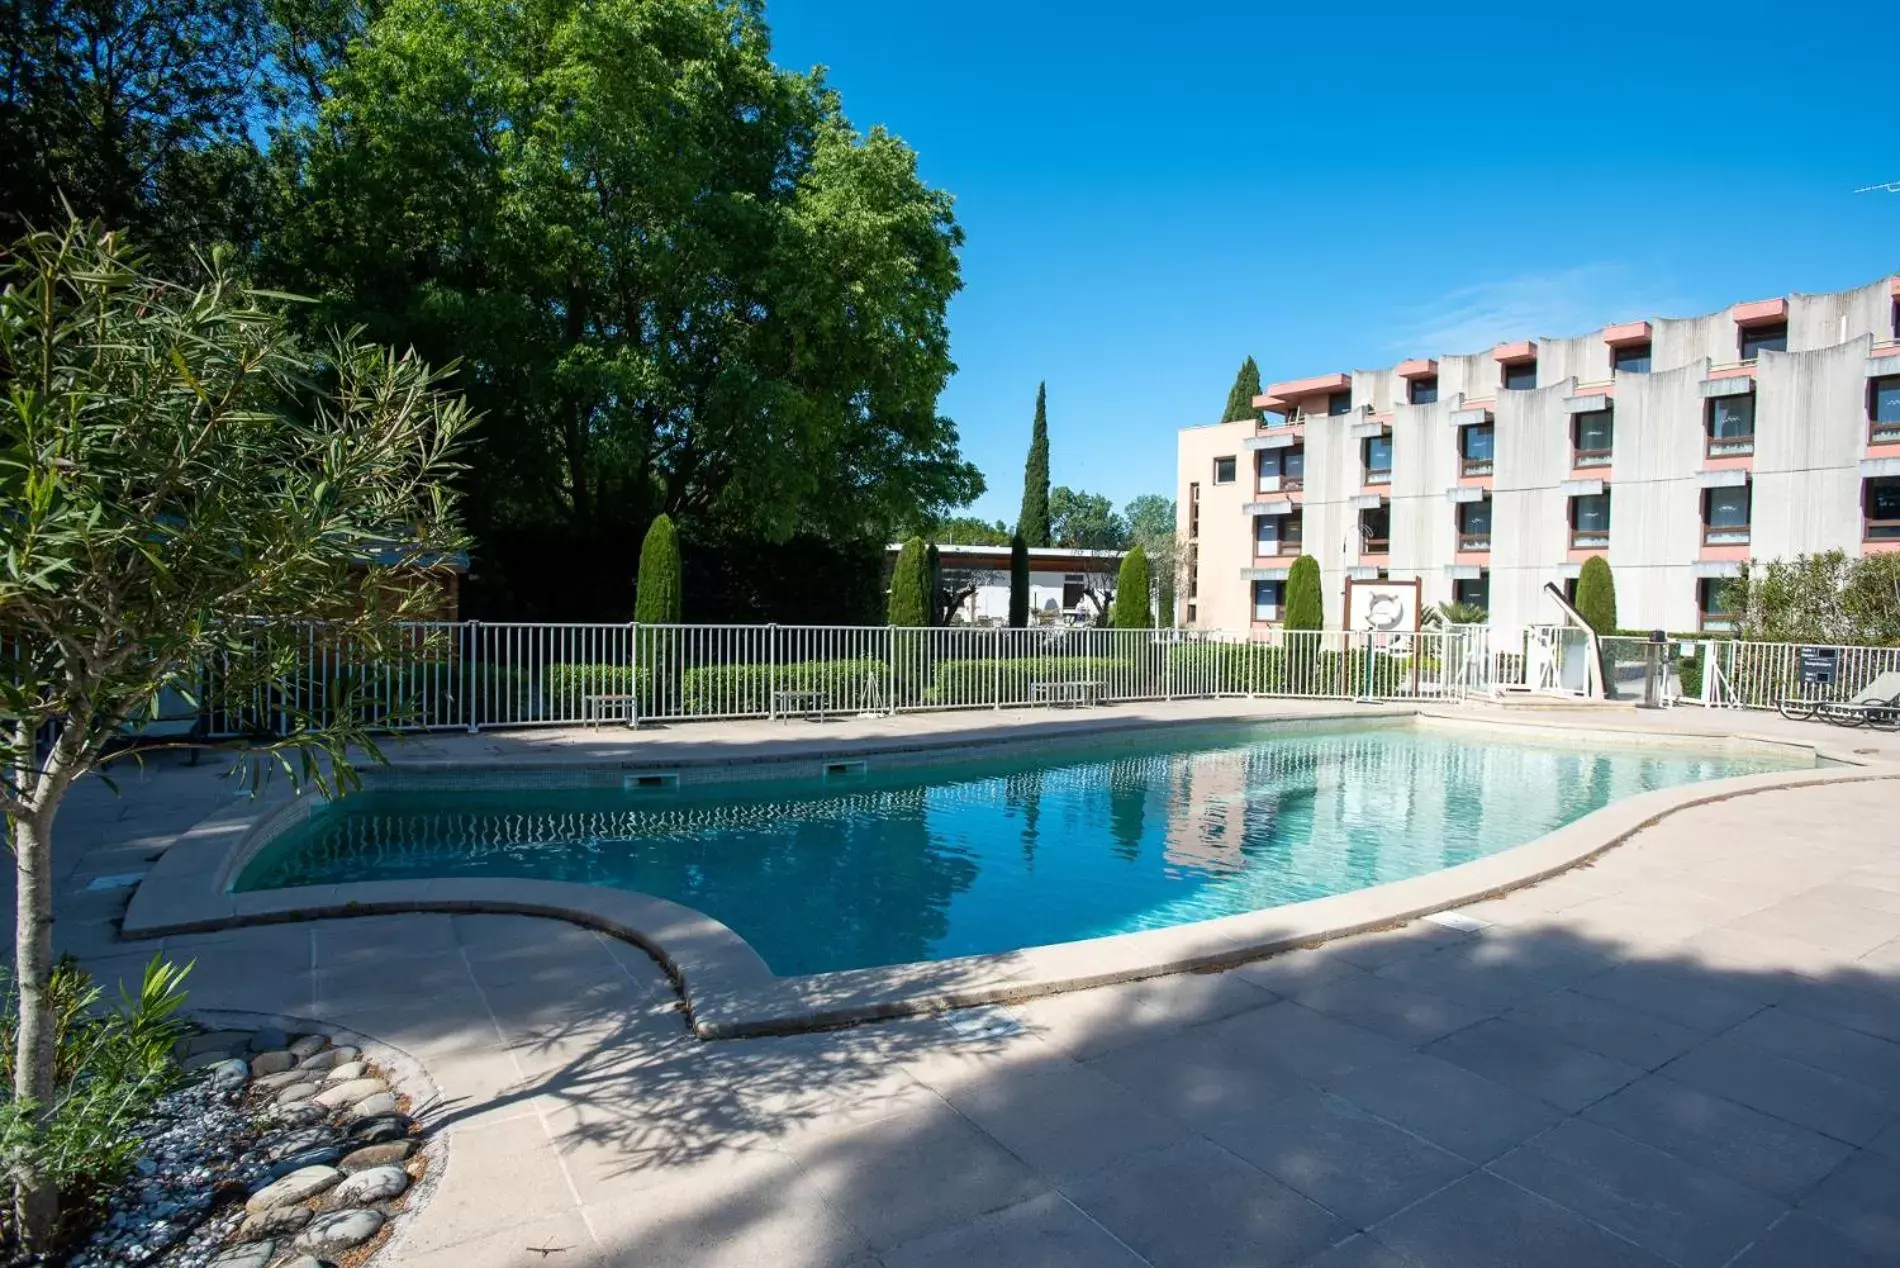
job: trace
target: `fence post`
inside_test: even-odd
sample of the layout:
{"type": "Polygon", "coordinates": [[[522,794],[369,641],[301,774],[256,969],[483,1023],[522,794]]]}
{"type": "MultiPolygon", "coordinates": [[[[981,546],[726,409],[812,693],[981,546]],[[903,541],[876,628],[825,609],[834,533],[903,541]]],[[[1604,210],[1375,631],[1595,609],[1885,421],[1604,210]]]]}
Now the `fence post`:
{"type": "Polygon", "coordinates": [[[481,719],[478,696],[479,690],[471,664],[475,647],[479,640],[479,621],[470,620],[463,623],[462,635],[461,674],[463,686],[463,708],[467,733],[476,735],[479,731],[481,719]]]}
{"type": "Polygon", "coordinates": [[[768,720],[777,720],[776,712],[778,691],[777,684],[778,650],[778,623],[773,622],[768,625],[768,675],[767,680],[768,702],[768,720]]]}

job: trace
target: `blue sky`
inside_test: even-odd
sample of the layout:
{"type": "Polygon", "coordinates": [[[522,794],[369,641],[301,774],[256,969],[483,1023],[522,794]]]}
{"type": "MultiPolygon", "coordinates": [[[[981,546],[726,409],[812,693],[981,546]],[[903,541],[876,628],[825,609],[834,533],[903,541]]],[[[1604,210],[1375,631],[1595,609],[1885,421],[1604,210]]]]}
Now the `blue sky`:
{"type": "Polygon", "coordinates": [[[884,124],[918,150],[924,179],[956,195],[965,285],[949,314],[958,372],[941,402],[991,486],[975,512],[1014,522],[1037,381],[1049,382],[1053,482],[1126,499],[1172,489],[1176,429],[1215,421],[1242,356],[1254,354],[1267,381],[1485,347],[1501,338],[1575,334],[1610,321],[1707,311],[1737,300],[1845,288],[1900,269],[1900,194],[1849,192],[1900,177],[1891,68],[1900,8],[1663,3],[1601,7],[1198,4],[874,3],[869,0],[768,0],[778,61],[801,69],[822,62],[857,125],[884,124]]]}

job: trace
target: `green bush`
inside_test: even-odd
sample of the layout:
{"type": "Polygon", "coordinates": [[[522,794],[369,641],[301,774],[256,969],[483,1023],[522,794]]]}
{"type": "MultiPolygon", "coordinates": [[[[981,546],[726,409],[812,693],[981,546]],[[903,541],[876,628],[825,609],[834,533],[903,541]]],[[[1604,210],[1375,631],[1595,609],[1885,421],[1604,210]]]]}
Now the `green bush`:
{"type": "Polygon", "coordinates": [[[1576,587],[1574,607],[1592,629],[1603,635],[1614,631],[1618,625],[1614,582],[1609,564],[1602,556],[1593,556],[1583,562],[1576,587]]]}
{"type": "Polygon", "coordinates": [[[1310,556],[1301,555],[1291,565],[1284,590],[1285,606],[1283,625],[1288,631],[1314,631],[1323,628],[1323,596],[1321,572],[1317,560],[1310,556]]]}
{"type": "Polygon", "coordinates": [[[643,542],[638,564],[634,618],[639,624],[679,624],[683,619],[683,590],[681,560],[676,530],[669,516],[661,514],[651,523],[643,542]]]}
{"type": "Polygon", "coordinates": [[[925,545],[921,538],[913,536],[903,544],[892,571],[887,619],[889,625],[901,627],[922,627],[930,624],[929,580],[925,545]]]}
{"type": "Polygon", "coordinates": [[[1111,613],[1110,626],[1117,629],[1148,629],[1154,626],[1151,604],[1151,577],[1146,551],[1137,543],[1125,555],[1119,568],[1117,586],[1111,613]]]}
{"type": "MultiPolygon", "coordinates": [[[[136,997],[123,989],[117,1006],[105,1006],[98,986],[69,956],[54,966],[46,991],[54,1035],[56,1097],[50,1117],[41,1123],[35,1106],[12,1098],[18,1010],[17,986],[7,980],[4,1016],[0,1015],[0,1147],[11,1168],[29,1162],[61,1191],[63,1239],[74,1240],[99,1217],[105,1199],[129,1176],[143,1146],[137,1130],[160,1097],[183,1082],[173,1053],[189,1028],[178,1015],[186,997],[181,985],[191,966],[180,968],[155,957],[146,967],[136,997]]],[[[9,1224],[8,1243],[16,1234],[9,1224]]]]}
{"type": "Polygon", "coordinates": [[[1003,703],[1028,702],[1032,682],[1125,682],[1135,667],[1133,662],[1113,657],[1054,656],[1048,657],[977,658],[940,661],[936,665],[923,702],[934,704],[988,703],[999,700],[1003,703]]]}

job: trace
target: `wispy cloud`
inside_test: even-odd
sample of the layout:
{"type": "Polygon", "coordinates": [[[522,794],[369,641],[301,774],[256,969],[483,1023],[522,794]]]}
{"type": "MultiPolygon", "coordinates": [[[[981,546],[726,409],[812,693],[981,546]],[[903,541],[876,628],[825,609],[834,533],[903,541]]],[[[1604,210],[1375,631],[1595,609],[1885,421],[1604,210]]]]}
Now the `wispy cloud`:
{"type": "Polygon", "coordinates": [[[1412,355],[1475,353],[1510,339],[1575,336],[1612,322],[1680,311],[1682,305],[1623,264],[1596,263],[1548,273],[1477,283],[1398,313],[1391,348],[1412,355]]]}

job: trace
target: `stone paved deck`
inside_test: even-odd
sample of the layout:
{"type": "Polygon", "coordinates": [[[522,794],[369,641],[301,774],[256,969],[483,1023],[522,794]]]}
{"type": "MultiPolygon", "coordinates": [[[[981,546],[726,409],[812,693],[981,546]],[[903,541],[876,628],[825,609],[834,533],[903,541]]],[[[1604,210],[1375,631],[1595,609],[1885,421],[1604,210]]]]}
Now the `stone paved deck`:
{"type": "MultiPolygon", "coordinates": [[[[1683,811],[1585,868],[1472,909],[1475,932],[1424,921],[1241,967],[839,1032],[706,1044],[687,1037],[670,986],[642,952],[559,922],[502,916],[380,916],[165,939],[165,954],[195,957],[194,1004],[331,1020],[418,1056],[444,1094],[432,1117],[450,1143],[443,1182],[400,1246],[399,1263],[437,1268],[509,1265],[1316,1265],[1385,1268],[1530,1264],[1832,1265],[1900,1264],[1900,785],[1866,783],[1758,795],[1683,811]]],[[[135,971],[154,946],[119,943],[112,922],[129,891],[86,886],[143,868],[173,835],[223,805],[232,792],[213,769],[165,761],[111,794],[84,786],[59,826],[60,942],[104,975],[135,971]]],[[[1682,710],[1669,724],[1733,729],[1736,717],[1682,710]]],[[[1834,732],[1832,738],[1893,757],[1894,737],[1834,732]]],[[[1813,736],[1815,729],[1749,716],[1750,729],[1813,736]]]]}

